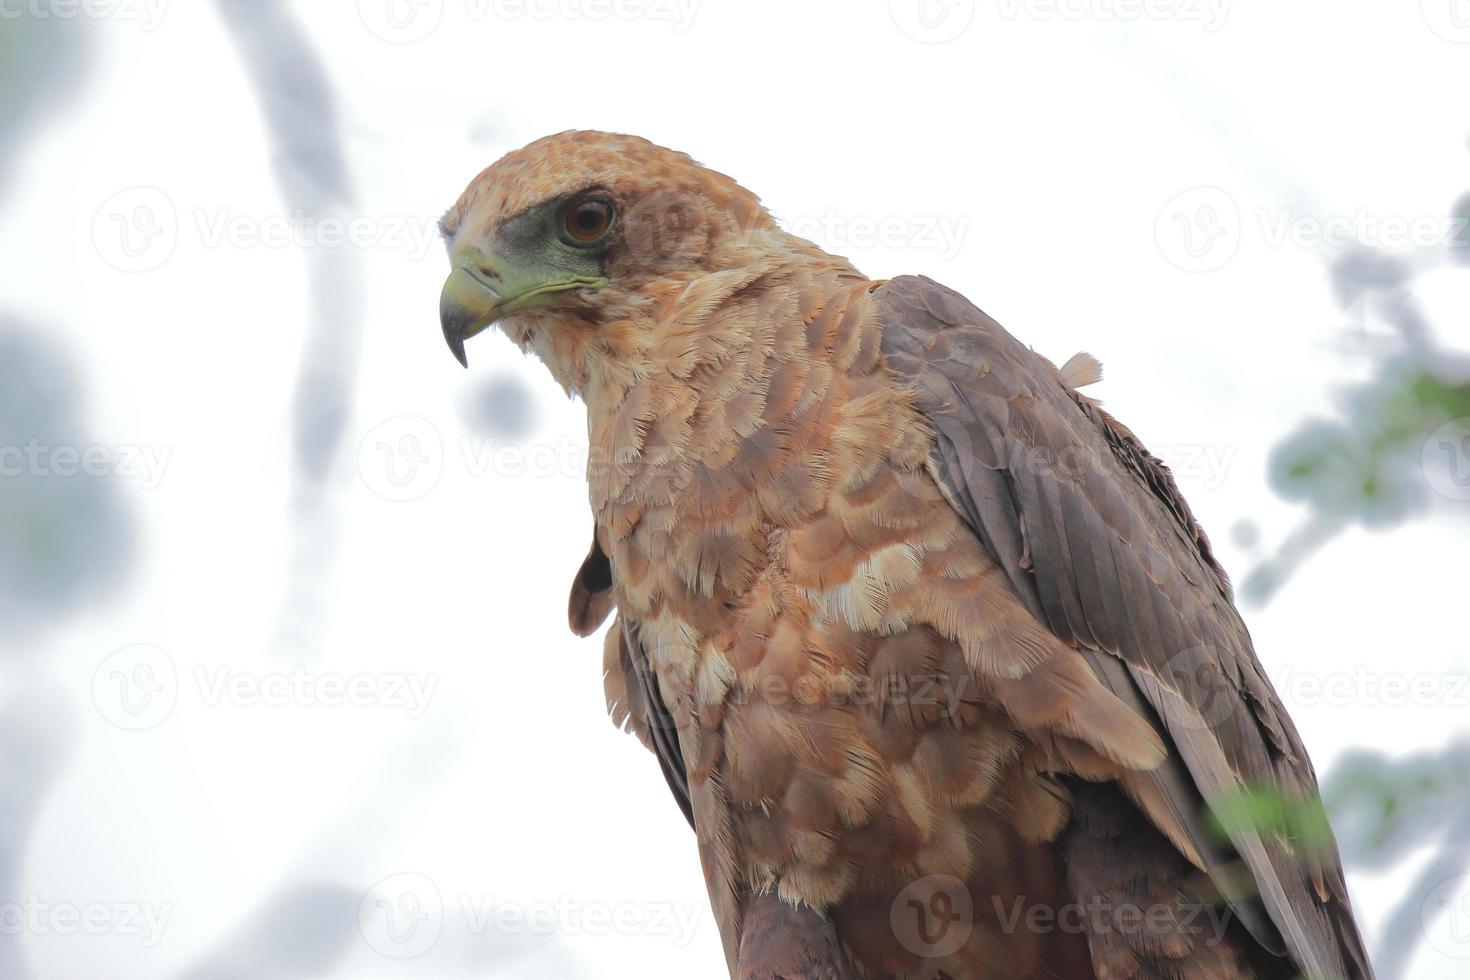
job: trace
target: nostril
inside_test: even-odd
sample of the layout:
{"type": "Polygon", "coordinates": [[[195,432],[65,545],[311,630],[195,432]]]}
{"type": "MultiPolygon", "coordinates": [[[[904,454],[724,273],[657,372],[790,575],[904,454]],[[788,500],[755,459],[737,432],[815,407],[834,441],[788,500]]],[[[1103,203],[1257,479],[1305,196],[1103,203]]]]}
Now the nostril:
{"type": "Polygon", "coordinates": [[[466,248],[456,252],[452,259],[453,266],[490,289],[504,282],[504,276],[496,267],[495,257],[487,251],[479,248],[466,248]]]}
{"type": "Polygon", "coordinates": [[[460,266],[461,271],[487,290],[498,295],[504,289],[502,276],[497,270],[488,264],[474,263],[466,263],[460,266]]]}

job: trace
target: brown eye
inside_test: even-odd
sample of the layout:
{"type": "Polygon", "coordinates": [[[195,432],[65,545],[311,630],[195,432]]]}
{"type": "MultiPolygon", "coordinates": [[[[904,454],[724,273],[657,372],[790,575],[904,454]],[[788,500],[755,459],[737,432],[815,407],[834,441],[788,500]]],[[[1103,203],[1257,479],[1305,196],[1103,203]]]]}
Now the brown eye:
{"type": "Polygon", "coordinates": [[[595,198],[581,201],[568,211],[564,220],[564,230],[571,241],[578,244],[588,244],[596,241],[606,234],[612,223],[614,214],[612,205],[604,200],[595,198]]]}

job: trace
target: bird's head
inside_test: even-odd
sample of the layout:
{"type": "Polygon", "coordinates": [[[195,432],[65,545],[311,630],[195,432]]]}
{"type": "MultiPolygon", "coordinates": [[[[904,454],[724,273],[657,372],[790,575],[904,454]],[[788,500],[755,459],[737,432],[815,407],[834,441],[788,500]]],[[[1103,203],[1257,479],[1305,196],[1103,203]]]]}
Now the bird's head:
{"type": "Polygon", "coordinates": [[[630,136],[576,130],[543,138],[502,158],[478,176],[440,223],[453,266],[441,296],[441,323],[446,341],[457,358],[466,365],[465,341],[496,322],[521,347],[534,349],[566,387],[577,388],[588,356],[632,342],[636,326],[700,275],[742,263],[742,255],[776,225],[755,196],[728,177],[702,167],[687,156],[630,136]]]}

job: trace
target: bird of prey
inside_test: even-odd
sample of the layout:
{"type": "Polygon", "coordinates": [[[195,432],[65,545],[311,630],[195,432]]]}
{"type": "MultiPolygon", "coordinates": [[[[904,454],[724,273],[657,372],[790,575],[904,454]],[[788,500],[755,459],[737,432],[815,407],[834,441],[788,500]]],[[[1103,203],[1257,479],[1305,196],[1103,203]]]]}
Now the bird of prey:
{"type": "Polygon", "coordinates": [[[544,137],[481,172],[441,222],[453,264],[439,307],[444,338],[463,364],[466,340],[494,323],[587,406],[593,543],[571,589],[571,628],[588,636],[616,609],[604,646],[610,714],[652,749],[691,827],[732,977],[742,980],[869,978],[1139,978],[1370,978],[1331,832],[1290,815],[1313,812],[1316,778],[1301,739],[1263,672],[1220,566],[1166,467],[1080,388],[1098,373],[1085,355],[1057,369],[957,293],[922,276],[879,281],[781,228],[752,192],[684,155],[631,136],[579,131],[544,137]],[[1264,809],[1279,819],[1238,819],[1264,809]]]}

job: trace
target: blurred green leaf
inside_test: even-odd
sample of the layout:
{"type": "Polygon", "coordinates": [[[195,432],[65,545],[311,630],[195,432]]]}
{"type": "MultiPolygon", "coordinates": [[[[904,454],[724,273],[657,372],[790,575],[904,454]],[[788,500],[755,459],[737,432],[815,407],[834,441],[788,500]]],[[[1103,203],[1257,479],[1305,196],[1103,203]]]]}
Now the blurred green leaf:
{"type": "Polygon", "coordinates": [[[1212,831],[1224,842],[1253,831],[1265,836],[1273,836],[1290,840],[1298,850],[1308,852],[1319,851],[1331,846],[1332,835],[1323,801],[1315,795],[1290,799],[1273,786],[1246,786],[1235,794],[1215,802],[1210,808],[1209,818],[1212,831]]]}
{"type": "Polygon", "coordinates": [[[85,79],[92,48],[90,31],[83,17],[65,20],[56,17],[6,16],[0,23],[0,184],[4,181],[20,141],[34,124],[44,121],[78,90],[85,79]]]}

